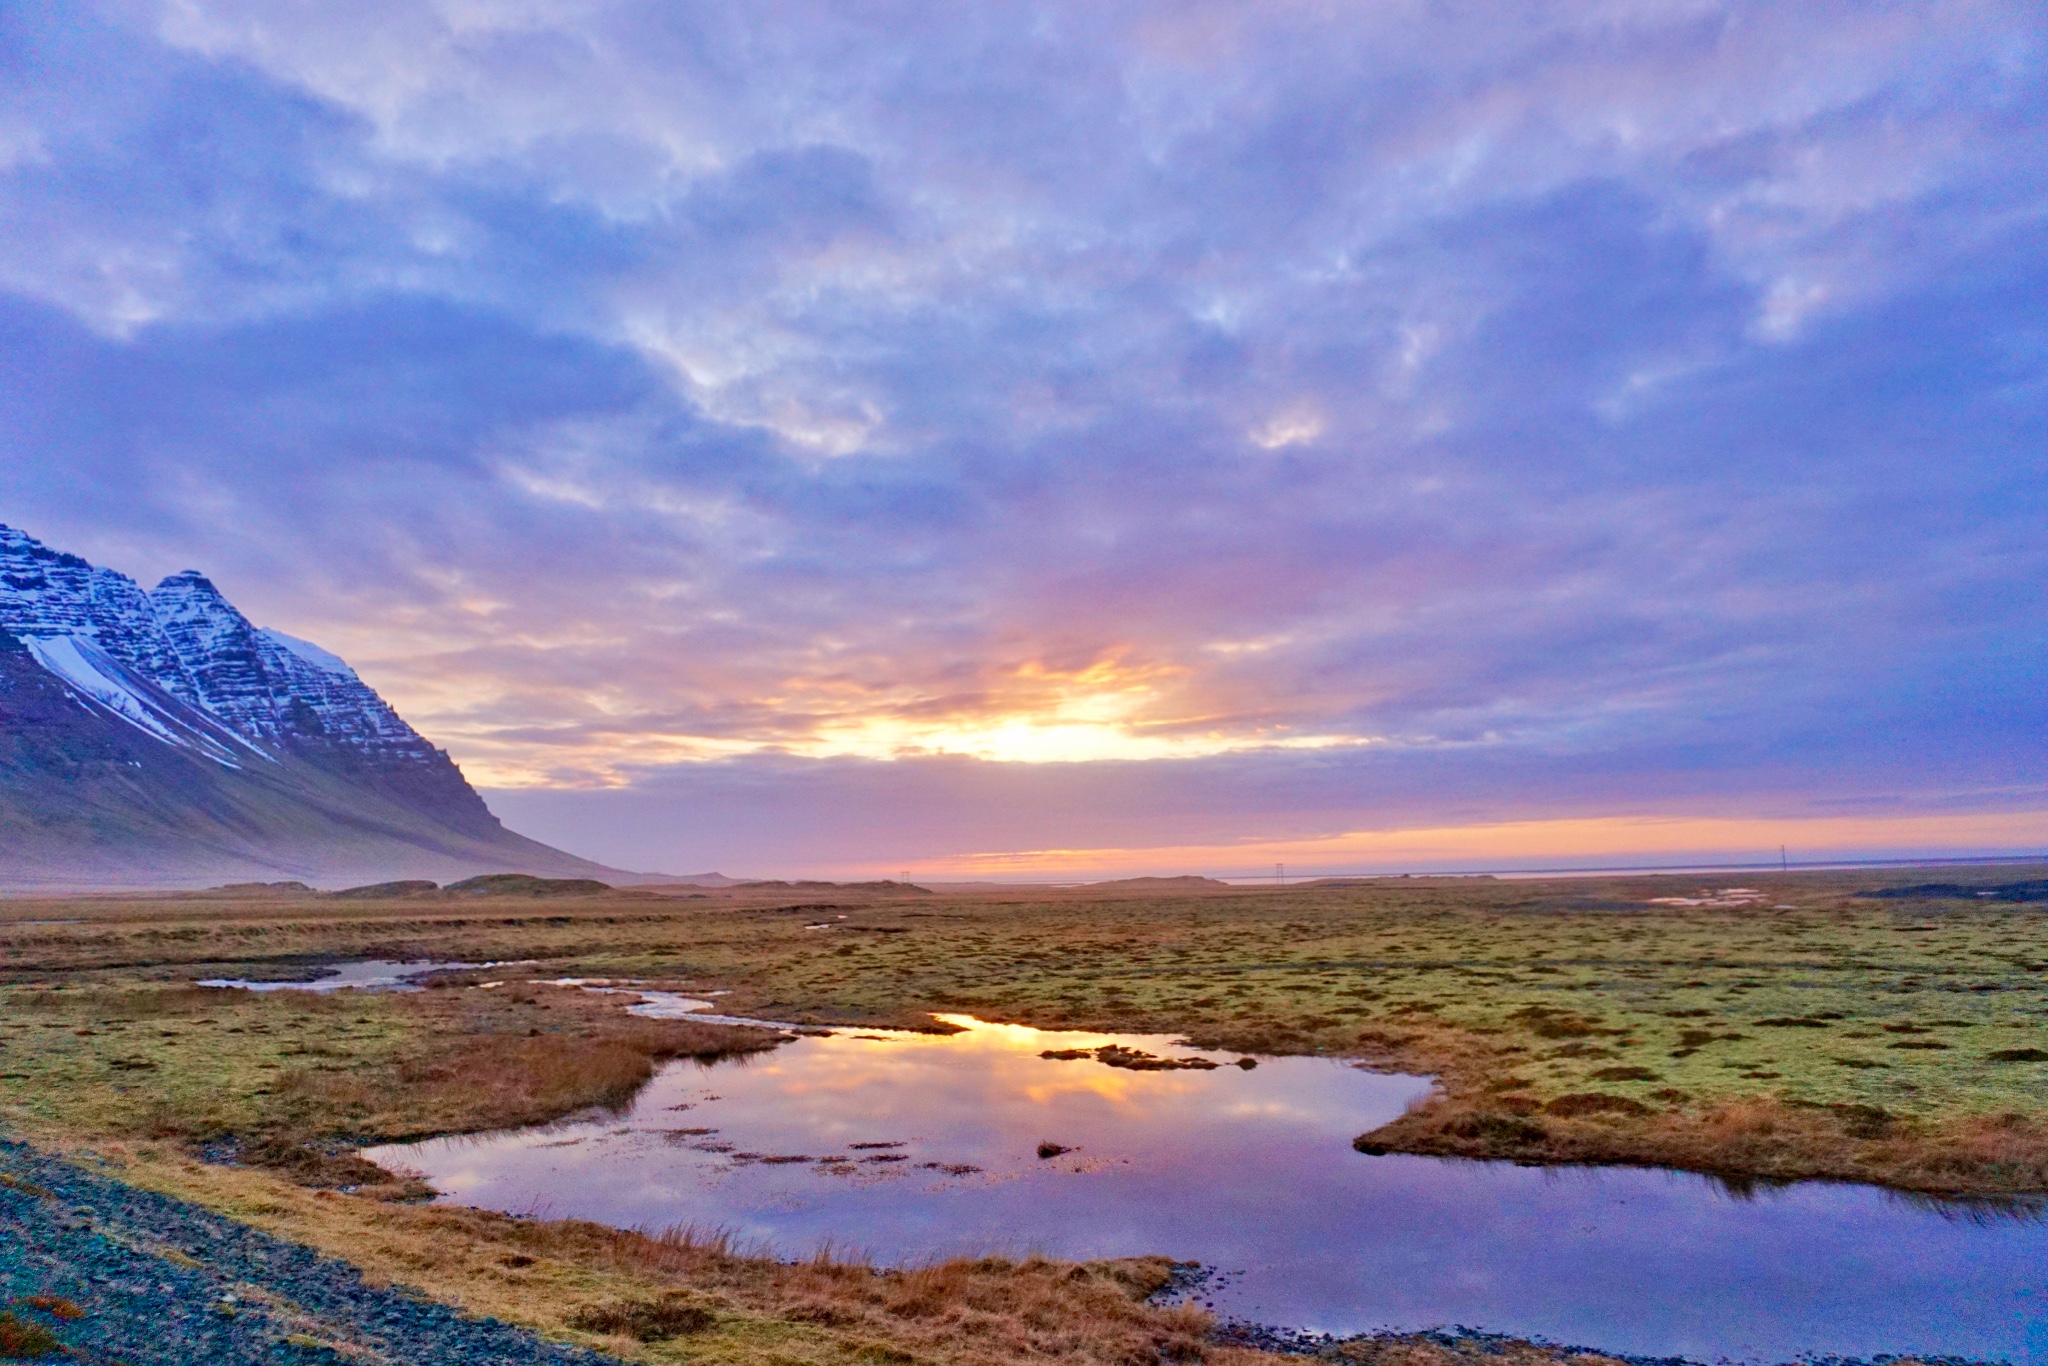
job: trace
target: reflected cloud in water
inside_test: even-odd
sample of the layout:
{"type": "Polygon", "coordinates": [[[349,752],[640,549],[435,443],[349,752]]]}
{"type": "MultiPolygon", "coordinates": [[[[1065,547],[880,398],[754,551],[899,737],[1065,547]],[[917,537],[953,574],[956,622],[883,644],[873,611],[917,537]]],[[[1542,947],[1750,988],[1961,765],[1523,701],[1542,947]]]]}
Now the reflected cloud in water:
{"type": "MultiPolygon", "coordinates": [[[[711,1227],[790,1258],[830,1245],[899,1265],[950,1255],[1043,1253],[1072,1258],[1162,1253],[1217,1268],[1202,1298],[1223,1316],[1338,1333],[1461,1325],[1630,1353],[1748,1361],[1911,1353],[2048,1363],[2048,1230],[2037,1204],[1938,1201],[1845,1184],[1765,1185],[1655,1169],[1549,1168],[1354,1153],[1349,1143],[1429,1094],[1428,1078],[1373,1073],[1335,1058],[1265,1058],[1250,1070],[1167,1037],[1045,1031],[945,1015],[962,1032],[940,1036],[876,1030],[796,1038],[767,1056],[668,1066],[620,1116],[371,1150],[373,1160],[421,1172],[449,1203],[590,1219],[628,1228],[711,1227]],[[1160,1059],[1207,1059],[1216,1067],[1146,1070],[1106,1065],[1094,1051],[1112,1044],[1160,1059]]],[[[644,1011],[693,1013],[659,999],[644,1011]]]]}

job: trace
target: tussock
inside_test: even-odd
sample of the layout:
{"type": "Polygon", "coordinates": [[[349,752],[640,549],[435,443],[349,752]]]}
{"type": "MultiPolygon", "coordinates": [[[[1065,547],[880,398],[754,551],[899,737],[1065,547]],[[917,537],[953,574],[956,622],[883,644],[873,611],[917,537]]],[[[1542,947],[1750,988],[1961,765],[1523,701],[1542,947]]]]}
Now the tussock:
{"type": "MultiPolygon", "coordinates": [[[[45,1138],[157,1150],[135,1173],[444,1299],[651,1361],[717,1360],[723,1366],[1035,1366],[1047,1360],[1103,1366],[1254,1359],[1246,1348],[1204,1344],[1205,1316],[1141,1303],[1146,1270],[985,1258],[892,1274],[843,1256],[784,1266],[711,1235],[641,1235],[370,1201],[306,1186],[343,1186],[350,1143],[532,1122],[624,1099],[662,1059],[770,1046],[777,1036],[624,1016],[623,1000],[534,985],[527,976],[630,976],[667,989],[730,988],[721,1010],[806,1023],[945,1029],[924,1012],[949,1008],[1022,1024],[1172,1035],[1240,1054],[1318,1054],[1438,1077],[1439,1094],[1358,1147],[1544,1163],[1647,1163],[1710,1172],[1731,1183],[1831,1176],[1950,1196],[2048,1191],[2048,1116],[2040,1098],[2048,1036],[2048,924],[2029,907],[1857,901],[1886,874],[1817,873],[1755,879],[1773,908],[1710,905],[1694,877],[1558,881],[1386,880],[1341,886],[1114,896],[1086,889],[929,896],[835,889],[832,932],[806,932],[813,902],[789,887],[670,897],[645,894],[344,899],[298,896],[18,901],[0,909],[0,1027],[12,1030],[0,1095],[9,1123],[45,1138]],[[532,963],[401,998],[211,992],[144,979],[238,975],[348,957],[532,963]],[[714,1322],[660,1341],[633,1336],[636,1306],[700,1306],[714,1322]],[[231,1135],[255,1169],[183,1160],[231,1135]]],[[[1528,1366],[1572,1358],[1565,1350],[1424,1334],[1333,1347],[1357,1366],[1528,1366]]]]}
{"type": "Polygon", "coordinates": [[[685,1335],[704,1332],[715,1324],[717,1318],[711,1311],[681,1295],[671,1295],[658,1300],[625,1301],[579,1308],[568,1316],[567,1323],[572,1328],[598,1334],[622,1334],[644,1342],[658,1342],[685,1335]]]}
{"type": "Polygon", "coordinates": [[[62,1351],[62,1343],[51,1331],[42,1325],[24,1319],[10,1311],[0,1310],[0,1360],[37,1360],[57,1355],[62,1351]]]}
{"type": "MultiPolygon", "coordinates": [[[[678,1230],[654,1238],[577,1221],[510,1225],[500,1235],[537,1260],[557,1259],[622,1271],[666,1285],[668,1298],[651,1302],[807,1325],[857,1354],[877,1347],[918,1360],[942,1360],[962,1366],[1020,1366],[1049,1359],[1092,1366],[1149,1366],[1160,1361],[1200,1361],[1207,1349],[1213,1318],[1197,1308],[1149,1306],[1144,1299],[1166,1283],[1173,1263],[1161,1257],[1076,1265],[1043,1259],[964,1258],[908,1270],[885,1270],[826,1254],[791,1264],[745,1255],[724,1235],[678,1230]]],[[[584,1321],[626,1324],[637,1310],[628,1306],[616,1317],[579,1308],[584,1321]]],[[[609,1329],[648,1339],[629,1326],[609,1329]]]]}
{"type": "Polygon", "coordinates": [[[34,1024],[40,1046],[23,1061],[39,1071],[27,1077],[26,1096],[64,1129],[177,1140],[215,1157],[274,1170],[307,1187],[374,1191],[388,1198],[413,1199],[428,1193],[418,1182],[399,1180],[353,1153],[362,1144],[546,1122],[586,1108],[622,1106],[669,1059],[714,1058],[771,1048],[783,1037],[774,1031],[628,1016],[629,998],[547,986],[504,991],[445,989],[406,994],[251,992],[188,986],[79,987],[7,991],[7,1014],[34,1024]]]}
{"type": "Polygon", "coordinates": [[[1823,1178],[1869,1181],[1932,1194],[1981,1195],[2048,1190],[2048,1123],[2018,1111],[1934,1121],[1892,1115],[1880,1107],[1792,1102],[1771,1096],[1728,1099],[1659,1109],[1620,1097],[1586,1094],[1562,1096],[1527,1118],[1502,1106],[1513,1097],[1463,1093],[1441,1095],[1380,1129],[1360,1137],[1355,1146],[1368,1153],[1392,1151],[1551,1164],[1622,1163],[1675,1167],[1737,1179],[1789,1180],[1823,1178]]]}

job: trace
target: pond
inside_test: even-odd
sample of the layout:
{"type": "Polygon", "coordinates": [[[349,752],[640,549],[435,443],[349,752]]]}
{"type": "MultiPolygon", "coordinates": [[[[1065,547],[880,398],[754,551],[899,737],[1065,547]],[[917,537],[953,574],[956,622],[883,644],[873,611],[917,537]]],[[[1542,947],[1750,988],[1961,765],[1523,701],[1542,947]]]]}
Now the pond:
{"type": "MultiPolygon", "coordinates": [[[[1216,1272],[1197,1297],[1227,1318],[1335,1333],[1457,1325],[1635,1354],[1778,1362],[1802,1355],[1940,1354],[2048,1364],[2048,1227],[2032,1211],[1938,1204],[1859,1186],[1810,1183],[1743,1194],[1689,1173],[1628,1169],[1543,1169],[1354,1152],[1349,1142],[1428,1093],[1427,1078],[1372,1073],[1337,1060],[1206,1054],[1160,1037],[1041,1031],[950,1015],[963,1032],[949,1036],[843,1029],[745,1060],[669,1065],[620,1113],[526,1130],[371,1149],[372,1160],[423,1174],[447,1202],[651,1230],[680,1225],[725,1230],[785,1257],[826,1245],[895,1265],[987,1251],[1081,1258],[1158,1253],[1202,1262],[1216,1272]],[[1146,1071],[1148,1057],[1198,1065],[1146,1071]]],[[[700,1013],[709,1003],[647,992],[642,1014],[700,1013]]]]}
{"type": "Polygon", "coordinates": [[[194,984],[201,987],[242,989],[256,992],[307,991],[321,994],[347,989],[398,991],[415,991],[420,989],[413,980],[433,973],[504,965],[433,961],[406,961],[366,960],[329,965],[319,969],[319,975],[310,979],[294,980],[205,979],[194,984]]]}

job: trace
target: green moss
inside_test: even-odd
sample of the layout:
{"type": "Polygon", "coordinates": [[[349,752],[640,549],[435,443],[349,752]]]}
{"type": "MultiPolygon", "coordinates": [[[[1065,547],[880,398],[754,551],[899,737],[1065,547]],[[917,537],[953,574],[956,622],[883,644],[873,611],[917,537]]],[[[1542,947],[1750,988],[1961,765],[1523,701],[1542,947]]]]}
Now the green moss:
{"type": "Polygon", "coordinates": [[[2048,915],[2019,906],[1858,901],[1856,876],[1814,874],[1771,880],[1767,899],[1793,909],[1652,906],[1651,897],[1696,895],[1697,878],[1559,882],[1413,881],[1162,898],[1055,893],[865,902],[839,928],[808,932],[766,894],[701,901],[559,899],[538,916],[527,902],[481,900],[429,917],[405,903],[364,904],[320,918],[300,904],[186,911],[191,923],[166,925],[164,903],[139,903],[128,921],[103,904],[78,926],[0,926],[0,959],[20,984],[0,995],[0,1103],[43,1115],[54,1092],[84,1095],[109,1119],[130,1123],[148,1103],[213,1106],[230,1125],[287,1070],[363,1067],[403,1045],[407,1026],[377,997],[284,1012],[250,998],[195,1017],[32,1007],[38,982],[193,978],[246,968],[251,954],[543,960],[532,973],[637,976],[732,988],[726,1007],[846,1021],[902,1022],[921,1009],[962,1009],[1032,1023],[1170,1032],[1248,1032],[1277,1050],[1357,1052],[1361,1038],[1434,1030],[1537,1066],[1546,1098],[1599,1088],[1636,1098],[1665,1087],[1702,1099],[1760,1094],[1930,1116],[2048,1111],[2048,1072],[2028,1051],[2048,1051],[2048,915]]]}

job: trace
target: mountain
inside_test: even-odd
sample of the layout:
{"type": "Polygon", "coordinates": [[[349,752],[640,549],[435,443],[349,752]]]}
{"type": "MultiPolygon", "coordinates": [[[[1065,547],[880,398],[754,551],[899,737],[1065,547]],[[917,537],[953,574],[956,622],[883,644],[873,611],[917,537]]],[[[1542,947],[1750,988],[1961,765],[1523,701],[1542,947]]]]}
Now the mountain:
{"type": "Polygon", "coordinates": [[[328,886],[393,878],[455,879],[499,871],[621,880],[621,874],[505,830],[447,755],[419,734],[342,660],[310,643],[252,625],[202,574],[185,570],[146,592],[134,581],[0,524],[0,888],[183,887],[284,877],[328,886]]]}

